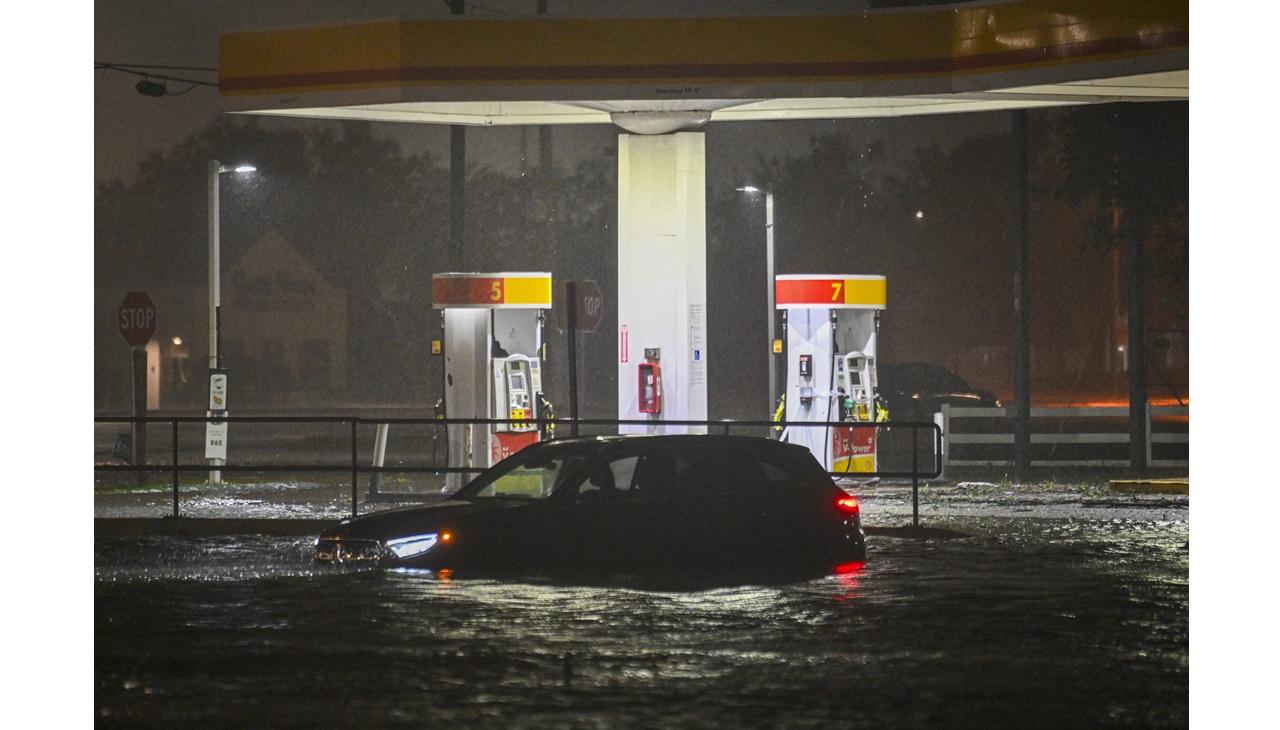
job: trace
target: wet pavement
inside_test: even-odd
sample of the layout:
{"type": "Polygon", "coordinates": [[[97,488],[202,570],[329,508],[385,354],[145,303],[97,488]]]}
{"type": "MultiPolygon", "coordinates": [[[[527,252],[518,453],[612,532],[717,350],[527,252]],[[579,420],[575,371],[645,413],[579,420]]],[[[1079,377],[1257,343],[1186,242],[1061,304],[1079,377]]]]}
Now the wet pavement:
{"type": "MultiPolygon", "coordinates": [[[[919,524],[965,535],[948,539],[910,539],[914,505],[909,484],[851,486],[862,502],[869,547],[868,563],[823,576],[756,576],[730,565],[705,585],[661,585],[619,576],[595,582],[455,580],[424,573],[332,568],[311,561],[312,525],[350,514],[350,486],[295,483],[194,486],[180,495],[184,519],[172,520],[172,493],[100,494],[95,500],[95,718],[99,727],[423,727],[441,725],[512,728],[743,727],[1184,727],[1189,723],[1189,496],[1112,491],[1107,484],[1024,485],[971,481],[921,487],[919,524]],[[167,534],[158,525],[218,525],[205,531],[167,534]],[[288,525],[274,534],[252,527],[288,525]]],[[[361,502],[361,512],[390,505],[361,502]]]]}

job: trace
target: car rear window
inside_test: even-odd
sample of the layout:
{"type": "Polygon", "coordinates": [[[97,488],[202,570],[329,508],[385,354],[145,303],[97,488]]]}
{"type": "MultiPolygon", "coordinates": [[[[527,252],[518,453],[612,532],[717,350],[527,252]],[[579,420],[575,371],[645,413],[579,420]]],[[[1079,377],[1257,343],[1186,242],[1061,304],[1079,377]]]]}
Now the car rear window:
{"type": "Polygon", "coordinates": [[[760,467],[766,482],[770,486],[785,486],[793,484],[798,481],[798,477],[796,473],[768,460],[760,460],[760,467]]]}
{"type": "Polygon", "coordinates": [[[759,488],[767,483],[760,465],[748,452],[736,449],[724,449],[714,448],[682,453],[676,459],[676,480],[684,488],[700,493],[717,494],[759,488]]]}

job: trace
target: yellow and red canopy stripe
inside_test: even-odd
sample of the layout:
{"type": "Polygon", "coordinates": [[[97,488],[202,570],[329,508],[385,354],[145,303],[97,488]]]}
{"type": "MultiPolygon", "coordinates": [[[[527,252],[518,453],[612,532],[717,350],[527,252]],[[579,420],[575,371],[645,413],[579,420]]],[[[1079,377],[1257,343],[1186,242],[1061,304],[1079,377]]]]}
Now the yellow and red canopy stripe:
{"type": "Polygon", "coordinates": [[[1023,0],[1013,2],[876,12],[853,15],[674,18],[550,18],[500,20],[461,18],[373,23],[227,34],[220,41],[220,90],[224,96],[430,87],[539,86],[837,82],[950,77],[1187,51],[1190,14],[1185,0],[1023,0]]]}
{"type": "Polygon", "coordinates": [[[550,308],[552,303],[552,281],[550,273],[450,273],[433,275],[432,284],[432,299],[434,308],[550,308]]]}
{"type": "Polygon", "coordinates": [[[823,308],[857,308],[884,309],[886,305],[886,279],[882,276],[834,275],[787,275],[775,277],[775,306],[780,309],[804,307],[823,308]]]}

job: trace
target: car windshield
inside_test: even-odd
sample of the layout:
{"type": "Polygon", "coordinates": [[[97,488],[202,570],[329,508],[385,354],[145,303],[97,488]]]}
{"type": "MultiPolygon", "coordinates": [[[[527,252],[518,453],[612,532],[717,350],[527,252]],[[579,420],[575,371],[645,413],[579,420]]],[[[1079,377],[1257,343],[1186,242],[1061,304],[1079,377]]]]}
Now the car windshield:
{"type": "Polygon", "coordinates": [[[576,453],[554,456],[540,455],[527,458],[513,457],[459,490],[455,497],[461,499],[507,498],[514,499],[542,499],[550,496],[559,485],[584,462],[585,457],[576,453]]]}

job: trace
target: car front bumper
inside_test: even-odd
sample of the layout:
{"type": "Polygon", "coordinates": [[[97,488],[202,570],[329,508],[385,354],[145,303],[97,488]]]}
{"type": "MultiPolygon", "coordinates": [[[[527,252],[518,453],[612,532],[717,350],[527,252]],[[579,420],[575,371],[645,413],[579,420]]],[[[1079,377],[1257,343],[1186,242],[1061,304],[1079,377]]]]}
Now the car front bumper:
{"type": "Polygon", "coordinates": [[[315,556],[317,561],[329,563],[364,562],[377,563],[393,556],[381,541],[338,538],[321,538],[316,541],[315,556]]]}

